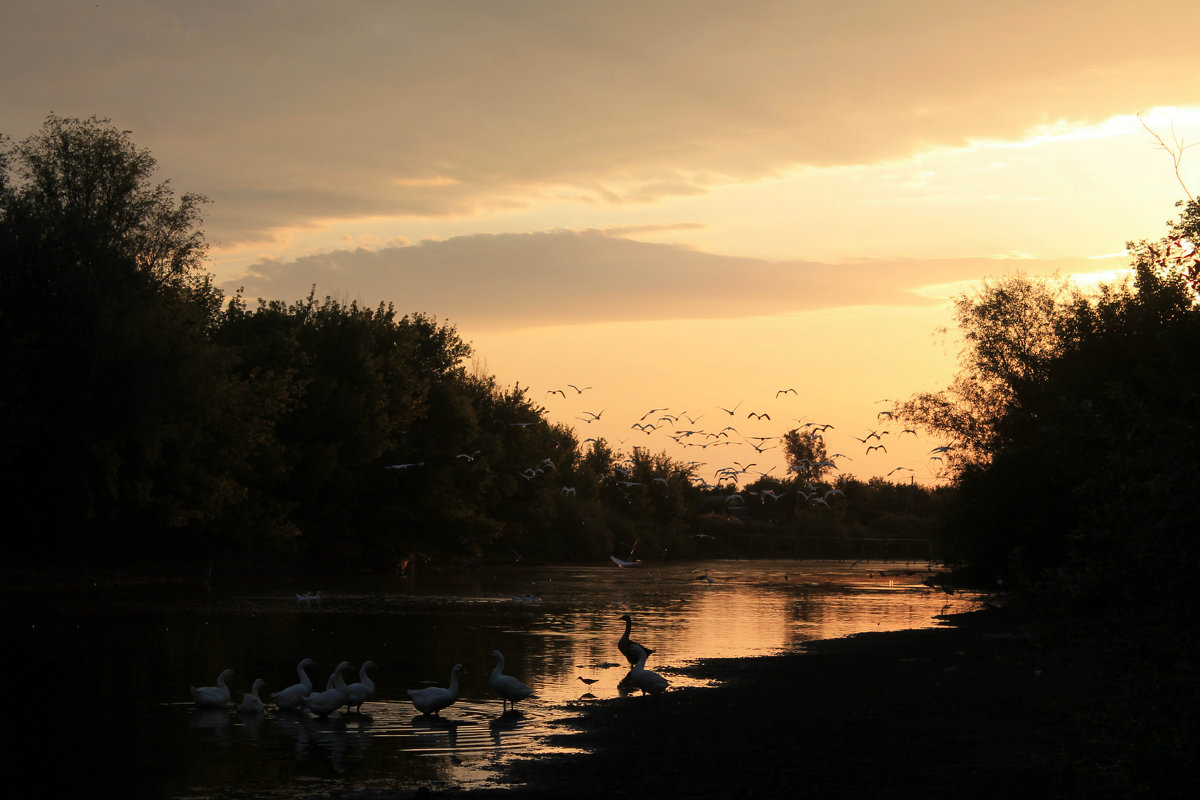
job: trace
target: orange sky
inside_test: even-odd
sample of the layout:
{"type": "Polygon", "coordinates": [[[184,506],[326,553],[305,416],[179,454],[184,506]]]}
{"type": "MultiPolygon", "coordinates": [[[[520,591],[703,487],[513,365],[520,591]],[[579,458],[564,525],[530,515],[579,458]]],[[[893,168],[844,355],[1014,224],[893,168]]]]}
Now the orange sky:
{"type": "MultiPolygon", "coordinates": [[[[946,300],[981,279],[1014,271],[1092,273],[1122,268],[1126,240],[1160,236],[1182,193],[1166,153],[1156,149],[1135,114],[1161,132],[1200,142],[1200,57],[1178,32],[1198,30],[1200,4],[1104,2],[628,2],[46,2],[7,6],[0,14],[0,66],[5,78],[0,130],[17,140],[34,132],[47,114],[109,117],[152,151],[177,190],[207,194],[211,270],[229,291],[243,285],[250,297],[298,299],[309,291],[435,315],[454,324],[502,383],[519,382],[557,418],[628,448],[638,445],[704,463],[703,477],[736,460],[783,472],[777,450],[757,453],[747,444],[678,449],[662,430],[648,435],[629,428],[651,407],[703,416],[696,427],[734,424],[744,436],[775,436],[803,420],[835,424],[827,444],[851,474],[935,477],[929,441],[908,436],[867,457],[860,441],[888,401],[948,383],[956,354],[946,300]],[[719,411],[741,401],[741,410],[770,413],[771,423],[719,411]],[[569,383],[594,387],[575,398],[546,394],[569,383]],[[600,423],[583,423],[583,411],[603,411],[600,423]]],[[[1200,187],[1199,149],[1184,159],[1184,179],[1200,187]]]]}

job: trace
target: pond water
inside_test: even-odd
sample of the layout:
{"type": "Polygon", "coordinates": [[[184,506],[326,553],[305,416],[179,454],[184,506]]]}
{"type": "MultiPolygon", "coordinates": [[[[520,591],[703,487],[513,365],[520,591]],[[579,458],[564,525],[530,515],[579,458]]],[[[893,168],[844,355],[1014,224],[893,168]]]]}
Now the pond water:
{"type": "Polygon", "coordinates": [[[937,614],[972,608],[974,598],[928,589],[922,582],[930,568],[922,564],[770,560],[647,564],[626,570],[607,565],[476,567],[420,571],[414,576],[329,581],[319,587],[266,582],[215,586],[205,594],[107,592],[36,604],[22,596],[9,603],[7,656],[21,676],[11,682],[18,745],[10,750],[10,763],[33,780],[58,791],[66,784],[124,789],[127,796],[189,798],[263,798],[318,794],[337,787],[406,788],[492,785],[506,760],[551,750],[546,734],[583,705],[619,696],[628,667],[615,646],[625,627],[619,615],[633,615],[633,638],[655,649],[648,665],[677,687],[705,685],[679,671],[705,658],[757,656],[794,650],[803,642],[863,632],[934,626],[937,614]],[[233,709],[256,677],[266,681],[262,697],[296,682],[296,664],[306,656],[317,662],[310,674],[319,689],[340,660],[354,664],[373,659],[376,696],[358,712],[337,711],[326,719],[270,709],[261,717],[243,717],[233,709]],[[418,714],[405,690],[449,683],[452,666],[465,666],[460,699],[437,719],[418,714]],[[496,648],[507,658],[505,672],[532,686],[536,694],[507,715],[486,682],[496,648]],[[212,685],[225,667],[236,671],[229,711],[195,710],[187,687],[212,685]],[[320,600],[298,600],[298,595],[318,591],[320,600]]]}

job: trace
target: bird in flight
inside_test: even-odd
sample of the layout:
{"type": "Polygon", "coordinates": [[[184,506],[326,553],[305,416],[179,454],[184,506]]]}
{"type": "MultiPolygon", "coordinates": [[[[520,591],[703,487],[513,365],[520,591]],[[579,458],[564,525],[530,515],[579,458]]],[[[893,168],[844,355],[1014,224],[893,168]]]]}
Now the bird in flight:
{"type": "Polygon", "coordinates": [[[781,394],[785,394],[789,393],[794,394],[798,394],[797,390],[793,388],[789,388],[783,389],[777,391],[776,395],[777,399],[781,394]]]}
{"type": "Polygon", "coordinates": [[[736,412],[737,408],[745,401],[739,401],[739,403],[734,406],[733,409],[730,409],[722,407],[717,407],[719,408],[732,416],[736,412]]]}
{"type": "Polygon", "coordinates": [[[588,386],[581,388],[575,385],[571,384],[567,384],[568,387],[574,389],[578,394],[582,394],[586,390],[593,388],[594,387],[588,386]]]}

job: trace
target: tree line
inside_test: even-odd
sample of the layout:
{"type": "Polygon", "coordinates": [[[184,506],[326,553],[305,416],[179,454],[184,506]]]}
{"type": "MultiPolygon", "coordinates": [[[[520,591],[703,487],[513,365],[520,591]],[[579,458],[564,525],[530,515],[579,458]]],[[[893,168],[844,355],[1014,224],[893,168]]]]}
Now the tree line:
{"type": "Polygon", "coordinates": [[[407,564],[414,558],[579,559],[703,554],[713,538],[702,531],[731,521],[753,525],[808,525],[814,533],[844,535],[886,503],[886,487],[843,478],[834,505],[810,506],[808,500],[836,487],[813,466],[821,457],[810,438],[788,445],[795,471],[782,480],[734,476],[713,488],[697,482],[696,467],[641,449],[619,453],[603,441],[582,446],[573,429],[552,422],[521,385],[505,386],[472,365],[472,350],[452,326],[424,313],[398,314],[391,303],[370,307],[312,293],[297,302],[224,296],[204,268],[207,250],[201,223],[206,199],[154,180],[156,160],[109,120],[50,116],[38,132],[19,142],[0,137],[0,345],[6,370],[1,397],[7,549],[14,558],[92,561],[208,560],[238,554],[248,569],[309,562],[367,569],[407,564]],[[766,501],[792,490],[791,503],[766,501]]]}
{"type": "Polygon", "coordinates": [[[1136,620],[1148,630],[1180,623],[1196,604],[1200,512],[1192,493],[1200,476],[1200,229],[1200,201],[1180,202],[1181,212],[1161,240],[1127,243],[1133,268],[1130,275],[1086,291],[1062,278],[1040,279],[1018,274],[996,279],[956,299],[955,312],[964,343],[956,379],[943,391],[918,394],[900,405],[896,414],[951,443],[944,454],[954,473],[954,497],[941,520],[941,552],[977,584],[1019,589],[1076,617],[1136,620]]]}

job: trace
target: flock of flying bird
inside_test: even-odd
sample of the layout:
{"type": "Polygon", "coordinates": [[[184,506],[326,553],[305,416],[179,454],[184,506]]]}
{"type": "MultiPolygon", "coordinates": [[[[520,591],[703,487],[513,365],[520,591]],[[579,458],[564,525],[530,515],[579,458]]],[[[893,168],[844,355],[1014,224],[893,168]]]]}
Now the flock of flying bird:
{"type": "MultiPolygon", "coordinates": [[[[631,436],[658,434],[665,436],[682,448],[708,449],[731,446],[749,447],[759,456],[781,447],[782,435],[750,435],[763,421],[772,422],[770,410],[744,408],[744,400],[729,407],[714,405],[715,412],[695,414],[663,407],[651,408],[630,424],[631,436]],[[710,414],[722,420],[720,429],[715,425],[701,426],[700,421],[710,414]]],[[[907,436],[918,437],[916,429],[905,427],[894,433],[886,423],[894,420],[894,411],[882,410],[863,434],[851,437],[862,447],[864,456],[887,454],[889,441],[899,441],[907,436]]],[[[769,478],[776,467],[765,470],[752,470],[758,464],[744,464],[733,460],[732,465],[717,469],[713,476],[719,486],[726,479],[737,483],[739,476],[749,473],[761,478],[769,478]]],[[[795,425],[788,428],[812,434],[823,441],[834,425],[793,418],[795,425]]],[[[928,475],[937,479],[945,455],[952,447],[944,444],[926,453],[928,475]]],[[[609,408],[605,407],[597,411],[583,410],[578,412],[574,419],[587,425],[600,421],[609,408]]],[[[549,389],[546,394],[575,399],[593,387],[568,384],[571,394],[561,389],[549,389]]],[[[848,454],[839,452],[827,457],[819,466],[838,468],[838,459],[853,460],[848,454]]],[[[914,474],[918,471],[908,466],[897,466],[886,473],[886,478],[901,473],[914,474]]],[[[776,391],[775,402],[799,394],[794,387],[776,391]]],[[[702,477],[696,477],[703,488],[715,488],[702,477]]],[[[703,465],[698,461],[687,461],[686,465],[695,468],[703,465]]],[[[583,443],[599,441],[597,438],[586,438],[583,443]]],[[[877,403],[892,403],[887,398],[877,403]]],[[[810,492],[808,500],[815,501],[810,492]]]]}
{"type": "MultiPolygon", "coordinates": [[[[358,681],[347,684],[342,673],[353,669],[348,661],[340,662],[329,677],[324,691],[316,691],[307,672],[316,662],[306,656],[297,665],[298,682],[269,695],[269,702],[282,711],[306,710],[316,717],[326,717],[344,706],[348,714],[352,706],[360,713],[362,705],[374,697],[376,688],[368,673],[377,664],[369,659],[360,666],[358,681]]],[[[670,685],[661,675],[645,668],[646,659],[655,651],[629,639],[633,620],[626,614],[620,618],[626,623],[624,633],[617,643],[618,649],[630,664],[630,671],[621,681],[645,694],[659,694],[670,685]]],[[[436,716],[459,699],[461,688],[460,677],[466,673],[462,664],[455,664],[451,671],[449,685],[445,688],[437,686],[407,690],[407,695],[414,707],[424,715],[436,716]]],[[[488,685],[502,700],[502,712],[515,711],[517,702],[533,696],[533,690],[516,678],[504,673],[505,659],[498,649],[489,653],[495,664],[488,677],[488,685]]],[[[189,688],[194,705],[202,709],[226,709],[231,701],[231,693],[227,682],[235,677],[233,669],[225,669],[219,675],[215,686],[189,688]]],[[[268,704],[258,696],[265,680],[257,677],[236,710],[240,715],[257,715],[265,713],[268,704]]],[[[579,677],[588,686],[596,680],[579,677]]]]}

